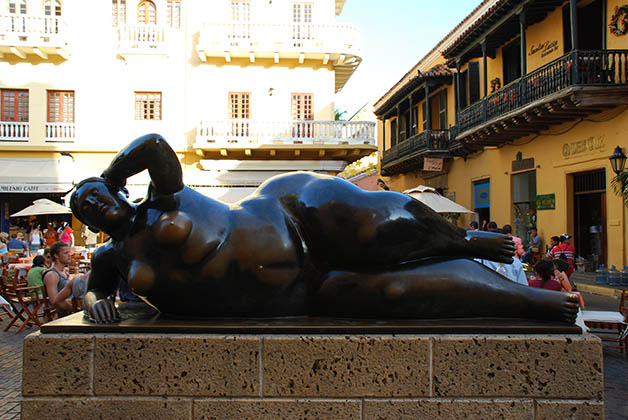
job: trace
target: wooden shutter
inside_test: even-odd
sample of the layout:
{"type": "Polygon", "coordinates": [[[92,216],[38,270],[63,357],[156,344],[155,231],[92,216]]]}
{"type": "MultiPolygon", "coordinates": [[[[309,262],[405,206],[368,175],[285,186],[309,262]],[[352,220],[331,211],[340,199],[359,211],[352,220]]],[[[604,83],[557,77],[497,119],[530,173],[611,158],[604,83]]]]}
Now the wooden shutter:
{"type": "Polygon", "coordinates": [[[1,121],[28,122],[29,116],[28,100],[29,96],[28,90],[2,90],[0,98],[1,104],[1,121]]]}
{"type": "Polygon", "coordinates": [[[469,87],[469,103],[472,104],[476,102],[480,99],[480,81],[479,62],[469,62],[468,67],[468,73],[469,81],[468,79],[469,87]]]}
{"type": "Polygon", "coordinates": [[[161,92],[135,92],[135,120],[162,120],[161,111],[161,92]]]}
{"type": "Polygon", "coordinates": [[[112,26],[116,27],[117,26],[124,25],[126,22],[126,0],[112,0],[112,26]]]}
{"type": "Polygon", "coordinates": [[[181,4],[180,0],[167,0],[167,21],[168,27],[173,28],[180,28],[181,24],[181,4]]]}
{"type": "Polygon", "coordinates": [[[447,128],[447,89],[440,91],[439,98],[439,129],[443,130],[447,128]]]}

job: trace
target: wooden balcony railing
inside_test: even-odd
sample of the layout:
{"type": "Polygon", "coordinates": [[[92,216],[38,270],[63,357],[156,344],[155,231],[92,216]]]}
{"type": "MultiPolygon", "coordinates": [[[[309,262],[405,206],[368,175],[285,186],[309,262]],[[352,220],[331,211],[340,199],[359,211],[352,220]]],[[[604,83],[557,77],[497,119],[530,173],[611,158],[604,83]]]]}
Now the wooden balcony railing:
{"type": "Polygon", "coordinates": [[[223,120],[219,121],[201,121],[195,147],[204,148],[210,148],[249,147],[257,145],[274,144],[323,144],[376,145],[375,134],[375,122],[315,121],[281,121],[277,122],[246,120],[223,120]]]}
{"type": "Polygon", "coordinates": [[[605,50],[603,51],[574,51],[563,56],[516,80],[461,111],[458,115],[458,126],[461,133],[507,114],[551,95],[571,86],[628,86],[628,50],[605,50]]]}
{"type": "Polygon", "coordinates": [[[446,129],[444,130],[427,130],[419,133],[384,151],[382,158],[382,166],[384,166],[398,160],[420,154],[423,152],[438,152],[447,153],[455,143],[455,138],[454,131],[446,129]]]}
{"type": "Polygon", "coordinates": [[[0,140],[5,141],[29,141],[29,122],[0,122],[0,140]]]}

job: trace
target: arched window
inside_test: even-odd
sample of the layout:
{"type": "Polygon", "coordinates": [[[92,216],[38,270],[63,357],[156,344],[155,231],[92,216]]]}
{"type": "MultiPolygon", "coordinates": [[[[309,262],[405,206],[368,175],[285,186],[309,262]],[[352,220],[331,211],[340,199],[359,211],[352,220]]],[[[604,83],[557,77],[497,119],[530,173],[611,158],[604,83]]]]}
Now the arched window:
{"type": "Polygon", "coordinates": [[[9,0],[8,7],[9,5],[9,13],[14,13],[25,14],[27,13],[27,9],[26,0],[9,0]]]}
{"type": "Polygon", "coordinates": [[[138,5],[138,24],[156,24],[156,6],[152,1],[148,0],[141,0],[138,5]]]}
{"type": "Polygon", "coordinates": [[[61,16],[61,1],[59,0],[45,0],[44,3],[44,14],[47,16],[61,16]]]}

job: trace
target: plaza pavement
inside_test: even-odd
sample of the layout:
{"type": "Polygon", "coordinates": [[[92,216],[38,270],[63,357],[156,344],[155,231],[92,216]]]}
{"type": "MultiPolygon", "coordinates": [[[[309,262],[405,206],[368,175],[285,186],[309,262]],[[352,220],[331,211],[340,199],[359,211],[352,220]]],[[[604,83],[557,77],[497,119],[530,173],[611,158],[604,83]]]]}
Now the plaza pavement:
{"type": "MultiPolygon", "coordinates": [[[[7,332],[3,331],[8,322],[3,314],[3,321],[0,321],[0,420],[15,420],[20,419],[22,359],[23,338],[37,329],[35,328],[28,329],[17,335],[14,327],[7,332]]],[[[606,420],[628,420],[628,359],[617,350],[609,349],[604,351],[605,408],[606,414],[606,420]]]]}

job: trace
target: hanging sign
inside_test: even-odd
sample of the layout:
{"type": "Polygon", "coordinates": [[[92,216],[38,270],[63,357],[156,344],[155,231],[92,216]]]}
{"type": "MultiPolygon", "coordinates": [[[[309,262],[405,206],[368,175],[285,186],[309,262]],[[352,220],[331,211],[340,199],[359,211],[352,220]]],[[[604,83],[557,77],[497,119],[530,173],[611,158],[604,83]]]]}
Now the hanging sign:
{"type": "Polygon", "coordinates": [[[429,158],[425,157],[424,160],[423,170],[426,171],[442,171],[443,165],[443,158],[429,158]]]}
{"type": "Polygon", "coordinates": [[[538,210],[542,210],[555,209],[555,194],[553,193],[551,194],[537,195],[536,198],[536,209],[538,210]]]}

